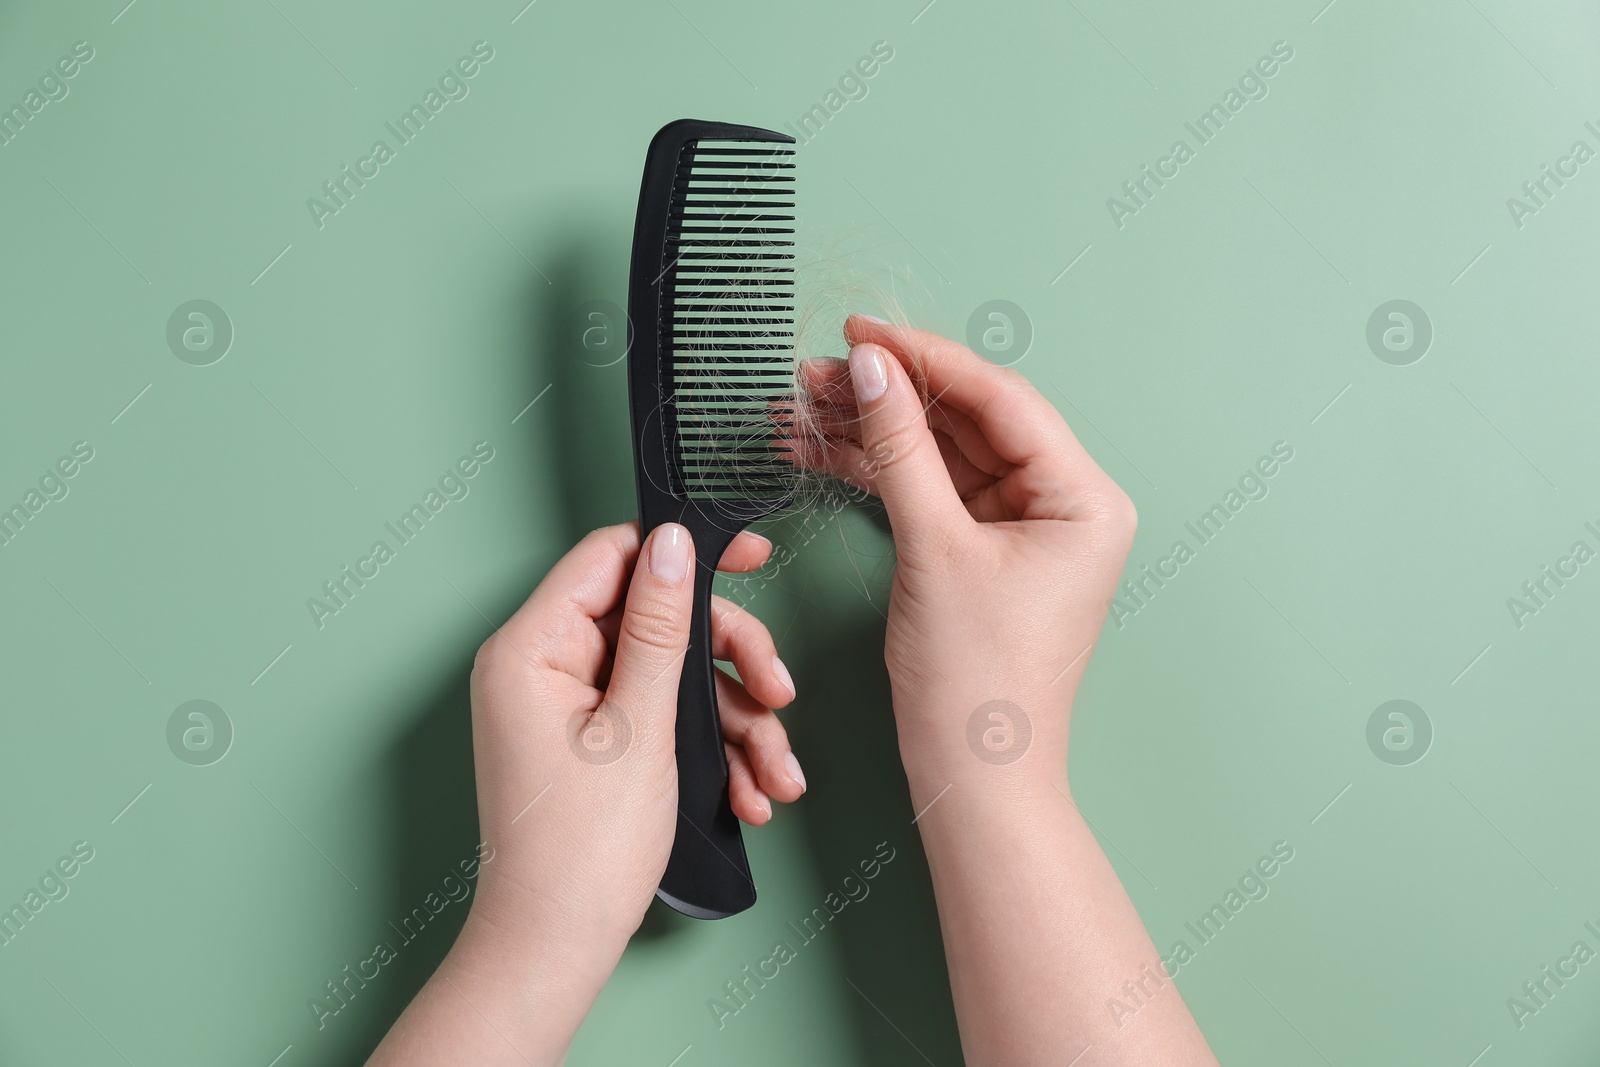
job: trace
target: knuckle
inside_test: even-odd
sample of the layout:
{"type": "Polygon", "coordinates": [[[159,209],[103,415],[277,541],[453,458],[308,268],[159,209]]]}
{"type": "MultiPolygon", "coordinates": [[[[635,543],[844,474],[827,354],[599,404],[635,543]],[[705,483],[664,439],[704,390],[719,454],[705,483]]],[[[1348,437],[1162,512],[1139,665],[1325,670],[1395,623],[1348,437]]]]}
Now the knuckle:
{"type": "Polygon", "coordinates": [[[1117,544],[1124,546],[1131,545],[1138,527],[1138,516],[1136,506],[1126,492],[1108,478],[1105,488],[1098,493],[1095,505],[1095,512],[1117,544]]]}
{"type": "Polygon", "coordinates": [[[724,627],[724,637],[734,650],[745,652],[775,651],[775,645],[766,626],[753,616],[745,612],[736,610],[730,616],[724,627]]]}
{"type": "Polygon", "coordinates": [[[751,723],[745,735],[745,744],[754,749],[779,752],[787,751],[790,747],[786,729],[776,715],[769,712],[758,715],[751,723]]]}
{"type": "Polygon", "coordinates": [[[1131,539],[1136,531],[1138,524],[1138,515],[1136,506],[1129,495],[1119,487],[1114,487],[1112,511],[1114,521],[1125,536],[1131,539]]]}
{"type": "Polygon", "coordinates": [[[684,642],[687,625],[684,611],[675,605],[654,597],[647,597],[637,603],[631,603],[624,614],[622,625],[623,633],[634,642],[659,649],[673,649],[684,642]]]}
{"type": "Polygon", "coordinates": [[[480,645],[475,654],[471,675],[475,680],[482,681],[497,675],[504,657],[499,647],[502,643],[497,630],[480,645]]]}
{"type": "Polygon", "coordinates": [[[889,430],[880,438],[866,448],[862,465],[869,477],[875,477],[888,470],[898,466],[915,452],[926,432],[926,427],[919,419],[900,424],[889,430]]]}
{"type": "Polygon", "coordinates": [[[748,628],[751,617],[737,606],[719,596],[712,600],[713,617],[712,621],[715,632],[731,640],[740,640],[748,628]]]}
{"type": "Polygon", "coordinates": [[[626,533],[628,528],[636,524],[624,523],[610,526],[595,527],[588,532],[582,540],[591,544],[599,542],[609,542],[626,533]]]}
{"type": "Polygon", "coordinates": [[[996,378],[1002,395],[1013,395],[1021,391],[1026,386],[1030,391],[1033,385],[1019,370],[1009,367],[996,367],[996,378]]]}
{"type": "Polygon", "coordinates": [[[601,557],[610,556],[625,560],[638,548],[639,536],[635,522],[594,528],[582,538],[574,548],[571,554],[601,557]]]}

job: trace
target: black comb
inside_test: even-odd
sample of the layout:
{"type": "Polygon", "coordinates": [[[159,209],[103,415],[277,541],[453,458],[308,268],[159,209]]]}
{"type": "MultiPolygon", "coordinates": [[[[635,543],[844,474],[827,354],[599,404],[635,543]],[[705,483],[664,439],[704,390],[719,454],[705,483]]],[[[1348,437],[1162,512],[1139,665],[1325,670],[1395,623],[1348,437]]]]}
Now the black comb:
{"type": "Polygon", "coordinates": [[[786,443],[792,434],[794,321],[794,138],[759,128],[683,119],[660,129],[648,149],[634,234],[628,308],[635,335],[627,363],[641,534],[665,522],[682,523],[694,537],[696,566],[690,641],[679,684],[676,730],[679,812],[675,841],[657,896],[681,913],[709,920],[748,910],[757,898],[737,819],[731,810],[711,651],[710,600],[716,563],[742,528],[788,503],[793,474],[786,443]]]}

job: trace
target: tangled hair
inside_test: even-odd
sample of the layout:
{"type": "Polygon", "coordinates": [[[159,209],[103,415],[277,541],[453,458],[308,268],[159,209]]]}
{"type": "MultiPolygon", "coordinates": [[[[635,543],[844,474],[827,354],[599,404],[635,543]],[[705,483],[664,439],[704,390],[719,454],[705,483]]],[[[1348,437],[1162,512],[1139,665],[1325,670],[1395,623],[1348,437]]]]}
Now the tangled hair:
{"type": "MultiPolygon", "coordinates": [[[[797,269],[792,397],[793,447],[798,456],[814,459],[824,453],[827,433],[823,425],[821,401],[811,395],[799,367],[809,359],[841,358],[848,353],[842,326],[851,314],[869,313],[901,325],[910,320],[900,291],[912,284],[908,273],[879,264],[877,270],[868,270],[862,263],[862,254],[836,250],[830,255],[814,254],[804,259],[797,269]]],[[[837,477],[815,468],[815,462],[795,464],[790,505],[779,516],[811,512],[828,503],[838,510],[837,499],[845,490],[854,499],[862,499],[861,491],[842,484],[837,477]]],[[[919,374],[913,376],[919,390],[923,389],[919,374]]]]}
{"type": "MultiPolygon", "coordinates": [[[[814,461],[823,454],[828,434],[822,415],[824,403],[811,395],[800,368],[806,360],[844,357],[848,353],[842,326],[850,314],[867,313],[902,325],[910,320],[902,293],[915,286],[908,271],[880,263],[870,270],[862,264],[863,255],[835,252],[831,255],[802,255],[797,270],[793,353],[787,353],[792,373],[790,390],[781,404],[792,412],[792,448],[800,460],[784,472],[789,504],[768,518],[779,526],[773,560],[758,572],[738,576],[722,575],[727,589],[744,603],[769,583],[805,546],[824,536],[840,539],[856,575],[850,582],[871,602],[874,577],[893,556],[852,543],[847,523],[836,521],[847,506],[873,500],[866,490],[835,477],[814,461]]],[[[926,392],[920,372],[911,375],[920,392],[926,392]]],[[[837,431],[837,408],[832,421],[837,431]]]]}

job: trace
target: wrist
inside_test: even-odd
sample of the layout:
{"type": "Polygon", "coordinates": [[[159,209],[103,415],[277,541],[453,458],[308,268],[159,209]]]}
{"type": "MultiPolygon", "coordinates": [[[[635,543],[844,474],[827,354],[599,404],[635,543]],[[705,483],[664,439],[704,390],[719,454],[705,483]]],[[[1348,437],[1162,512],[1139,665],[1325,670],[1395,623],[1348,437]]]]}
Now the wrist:
{"type": "Polygon", "coordinates": [[[897,689],[894,702],[900,757],[914,793],[931,786],[935,792],[952,783],[968,783],[1008,792],[1066,791],[1068,708],[1061,701],[1033,699],[1021,701],[946,693],[910,699],[897,689]]]}
{"type": "Polygon", "coordinates": [[[473,967],[536,995],[546,986],[557,984],[577,989],[591,989],[596,995],[612,973],[627,945],[627,935],[617,936],[568,922],[560,912],[541,909],[537,914],[521,906],[518,901],[491,891],[478,894],[451,954],[458,954],[473,967]]]}
{"type": "Polygon", "coordinates": [[[476,900],[461,932],[434,979],[446,982],[446,995],[464,1000],[476,1014],[492,1022],[495,1031],[530,1063],[558,1065],[620,957],[620,948],[614,952],[596,945],[581,945],[552,927],[533,923],[506,923],[476,900]]]}

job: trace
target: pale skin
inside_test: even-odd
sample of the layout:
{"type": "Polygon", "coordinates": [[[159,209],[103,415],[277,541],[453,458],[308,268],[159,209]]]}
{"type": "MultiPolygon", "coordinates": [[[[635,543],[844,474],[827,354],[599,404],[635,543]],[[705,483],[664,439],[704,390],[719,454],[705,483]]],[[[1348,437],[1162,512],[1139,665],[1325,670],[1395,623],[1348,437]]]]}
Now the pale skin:
{"type": "MultiPolygon", "coordinates": [[[[867,487],[884,501],[897,550],[885,650],[899,745],[932,877],[964,1056],[975,1067],[1051,1064],[1200,1066],[1217,1064],[1104,853],[1074,803],[1066,769],[1070,711],[1132,541],[1136,518],[1129,499],[1086,453],[1055,409],[1022,377],[938,336],[856,315],[846,322],[849,360],[812,360],[801,366],[815,430],[797,449],[802,463],[867,487]],[[993,700],[1020,708],[1032,738],[1013,762],[981,758],[969,741],[969,721],[993,700]],[[1143,977],[1147,1000],[1134,1016],[1113,1020],[1107,1002],[1143,977]]],[[[660,526],[644,544],[633,524],[593,532],[554,567],[521,609],[480,649],[470,683],[481,836],[493,848],[460,938],[368,1062],[371,1067],[558,1064],[643,917],[667,862],[675,825],[673,735],[677,681],[688,637],[693,546],[682,527],[660,526]],[[583,730],[629,739],[612,762],[581,759],[583,730]]],[[[737,669],[718,678],[733,810],[752,827],[770,820],[773,801],[795,802],[806,787],[776,714],[795,694],[765,626],[725,600],[714,608],[714,655],[737,669]]],[[[772,545],[747,533],[718,562],[723,571],[754,571],[766,561],[772,545]]]]}

